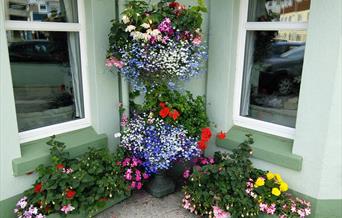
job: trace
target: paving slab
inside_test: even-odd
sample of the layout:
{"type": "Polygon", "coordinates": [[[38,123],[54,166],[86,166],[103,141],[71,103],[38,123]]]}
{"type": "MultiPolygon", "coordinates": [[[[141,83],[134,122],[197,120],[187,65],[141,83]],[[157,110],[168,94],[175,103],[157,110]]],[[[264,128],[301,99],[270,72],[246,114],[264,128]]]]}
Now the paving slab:
{"type": "Polygon", "coordinates": [[[100,214],[95,217],[98,218],[198,218],[198,217],[186,210],[181,206],[183,194],[180,191],[162,198],[156,198],[144,191],[140,191],[138,192],[134,192],[132,196],[128,199],[106,210],[100,214]]]}

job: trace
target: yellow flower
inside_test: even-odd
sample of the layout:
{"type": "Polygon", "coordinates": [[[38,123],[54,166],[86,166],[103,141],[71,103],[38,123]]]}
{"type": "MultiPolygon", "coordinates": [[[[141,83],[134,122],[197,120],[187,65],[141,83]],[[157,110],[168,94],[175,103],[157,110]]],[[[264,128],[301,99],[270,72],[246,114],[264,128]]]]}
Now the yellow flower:
{"type": "Polygon", "coordinates": [[[277,188],[272,188],[272,194],[276,196],[279,196],[281,193],[279,189],[277,188]]]}
{"type": "Polygon", "coordinates": [[[288,184],[284,182],[280,182],[280,187],[279,185],[280,191],[285,192],[288,190],[288,184]]]}
{"type": "Polygon", "coordinates": [[[255,183],[256,187],[263,186],[265,183],[263,178],[259,177],[256,181],[255,183]]]}
{"type": "Polygon", "coordinates": [[[274,178],[274,175],[271,171],[267,173],[266,176],[268,180],[270,180],[274,178]]]}
{"type": "Polygon", "coordinates": [[[274,174],[274,175],[276,179],[279,183],[282,182],[282,178],[281,178],[280,174],[274,174]]]}

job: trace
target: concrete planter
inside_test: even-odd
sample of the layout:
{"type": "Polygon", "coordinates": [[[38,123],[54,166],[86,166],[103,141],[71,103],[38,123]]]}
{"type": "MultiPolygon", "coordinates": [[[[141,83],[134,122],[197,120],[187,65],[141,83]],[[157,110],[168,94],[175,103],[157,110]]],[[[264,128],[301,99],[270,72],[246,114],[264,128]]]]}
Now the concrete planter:
{"type": "MultiPolygon", "coordinates": [[[[92,217],[94,217],[102,212],[116,204],[117,204],[125,200],[131,196],[131,194],[129,194],[129,195],[121,197],[117,197],[109,201],[107,201],[105,206],[97,211],[92,217]]],[[[78,213],[80,214],[71,214],[66,216],[66,218],[85,218],[89,217],[87,213],[83,212],[78,213]]],[[[52,214],[46,217],[49,218],[60,218],[63,217],[58,214],[52,214]]]]}
{"type": "Polygon", "coordinates": [[[155,197],[160,198],[172,193],[175,192],[175,184],[173,180],[169,177],[167,176],[165,172],[158,174],[153,176],[153,177],[150,182],[146,185],[146,191],[148,192],[155,197]]]}

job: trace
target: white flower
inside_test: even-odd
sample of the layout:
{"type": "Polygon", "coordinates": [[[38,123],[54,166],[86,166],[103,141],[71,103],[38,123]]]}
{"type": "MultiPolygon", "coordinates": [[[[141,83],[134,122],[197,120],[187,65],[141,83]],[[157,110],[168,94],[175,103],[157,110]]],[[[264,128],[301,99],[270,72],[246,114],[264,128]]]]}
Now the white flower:
{"type": "Polygon", "coordinates": [[[149,29],[150,28],[150,24],[144,23],[140,26],[146,29],[149,29]]]}
{"type": "Polygon", "coordinates": [[[130,20],[128,16],[127,15],[123,15],[122,20],[124,24],[126,24],[130,22],[130,20]]]}
{"type": "Polygon", "coordinates": [[[157,29],[155,29],[153,30],[149,33],[151,36],[157,36],[161,34],[161,32],[157,29]]]}
{"type": "Polygon", "coordinates": [[[133,25],[130,25],[126,27],[125,32],[131,32],[137,28],[133,25]]]}

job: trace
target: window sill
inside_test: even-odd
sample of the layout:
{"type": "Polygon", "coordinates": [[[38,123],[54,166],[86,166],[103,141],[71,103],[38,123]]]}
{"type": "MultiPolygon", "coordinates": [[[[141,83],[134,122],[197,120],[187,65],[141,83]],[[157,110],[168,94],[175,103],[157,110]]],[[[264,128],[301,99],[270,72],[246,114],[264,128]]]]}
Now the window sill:
{"type": "Polygon", "coordinates": [[[302,166],[302,157],[298,155],[292,153],[293,140],[280,137],[244,128],[236,126],[231,128],[227,134],[227,139],[221,140],[217,138],[216,141],[216,146],[230,150],[236,148],[244,139],[247,133],[252,133],[254,140],[254,144],[252,145],[253,153],[253,157],[257,159],[263,160],[270,163],[294,170],[300,171],[302,166]]]}
{"type": "MultiPolygon", "coordinates": [[[[14,176],[20,176],[33,171],[37,168],[36,167],[42,164],[50,164],[50,155],[49,146],[45,144],[50,138],[44,138],[39,140],[38,140],[21,144],[21,157],[17,158],[12,161],[13,172],[14,176]]],[[[57,135],[57,140],[65,143],[67,147],[66,146],[66,151],[69,152],[71,157],[76,157],[88,151],[88,147],[101,148],[106,147],[108,143],[107,140],[107,136],[104,134],[97,134],[91,126],[87,128],[81,129],[63,134],[57,135]]]]}

